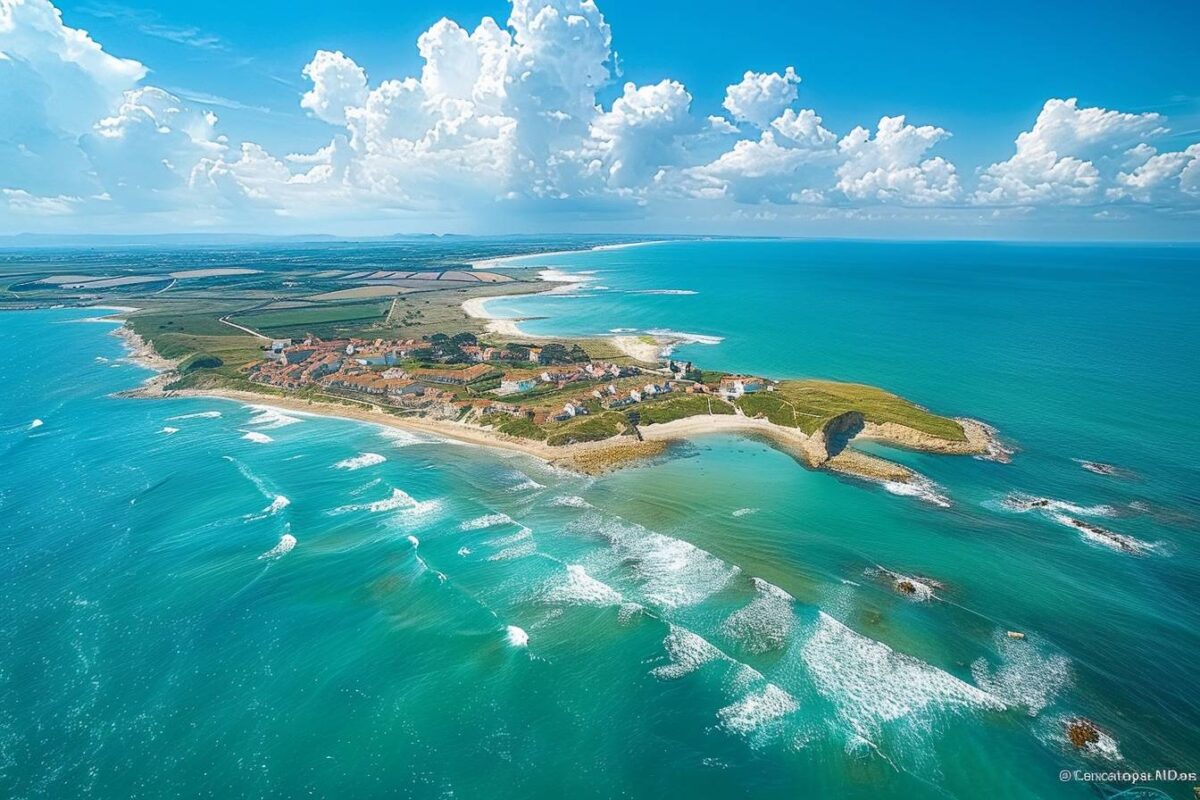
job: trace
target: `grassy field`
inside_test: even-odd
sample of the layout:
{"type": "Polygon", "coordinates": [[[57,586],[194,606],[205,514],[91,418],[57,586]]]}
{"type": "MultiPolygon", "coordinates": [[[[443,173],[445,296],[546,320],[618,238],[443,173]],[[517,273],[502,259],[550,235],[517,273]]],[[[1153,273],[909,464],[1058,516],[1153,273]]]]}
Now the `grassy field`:
{"type": "Polygon", "coordinates": [[[664,423],[691,416],[713,414],[733,414],[734,410],[729,404],[717,398],[704,395],[696,395],[678,394],[647,401],[629,409],[637,412],[643,425],[664,423]]]}
{"type": "Polygon", "coordinates": [[[814,432],[832,418],[848,411],[859,411],[867,421],[879,424],[894,422],[925,433],[955,441],[966,441],[962,427],[954,420],[934,414],[898,396],[872,386],[824,381],[782,381],[771,395],[778,399],[774,403],[768,395],[751,395],[739,399],[739,404],[749,416],[752,408],[767,415],[772,421],[799,428],[807,433],[814,432]],[[793,422],[787,421],[790,410],[793,422]]]}
{"type": "Polygon", "coordinates": [[[562,445],[603,440],[626,431],[629,427],[625,417],[616,411],[602,413],[574,418],[568,421],[555,425],[548,430],[547,443],[551,445],[562,445]]]}

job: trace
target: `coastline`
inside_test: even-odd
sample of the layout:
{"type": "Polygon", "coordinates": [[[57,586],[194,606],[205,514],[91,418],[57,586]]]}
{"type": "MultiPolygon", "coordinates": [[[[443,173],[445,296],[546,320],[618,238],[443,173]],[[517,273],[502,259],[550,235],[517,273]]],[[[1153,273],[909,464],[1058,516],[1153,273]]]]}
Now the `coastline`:
{"type": "Polygon", "coordinates": [[[484,269],[493,268],[518,259],[528,258],[551,257],[590,252],[595,252],[669,243],[676,240],[667,239],[665,240],[650,240],[598,245],[580,249],[567,249],[535,253],[516,254],[482,259],[468,263],[472,269],[484,269]]]}
{"type": "Polygon", "coordinates": [[[532,457],[544,463],[591,475],[600,474],[630,463],[659,455],[666,449],[665,441],[639,442],[630,437],[552,447],[538,440],[519,438],[460,422],[391,414],[381,407],[354,402],[316,401],[281,395],[269,395],[234,389],[187,389],[171,390],[164,388],[170,373],[162,372],[137,388],[120,394],[125,397],[159,399],[184,398],[210,398],[226,400],[248,405],[267,406],[302,413],[361,422],[424,434],[435,439],[448,439],[463,444],[500,449],[532,457]]]}

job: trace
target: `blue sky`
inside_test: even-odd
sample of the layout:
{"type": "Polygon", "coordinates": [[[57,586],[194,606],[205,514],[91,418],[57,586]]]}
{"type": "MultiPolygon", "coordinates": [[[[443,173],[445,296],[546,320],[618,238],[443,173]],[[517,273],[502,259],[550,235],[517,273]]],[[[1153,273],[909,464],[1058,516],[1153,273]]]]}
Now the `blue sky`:
{"type": "MultiPolygon", "coordinates": [[[[507,2],[291,3],[60,2],[57,30],[48,0],[0,0],[0,17],[14,20],[0,40],[0,115],[31,117],[0,128],[0,231],[139,230],[415,231],[598,230],[1025,238],[1197,238],[1200,171],[1200,77],[1195,45],[1200,5],[1175,3],[1013,4],[926,3],[915,9],[877,1],[849,4],[741,3],[521,0],[523,24],[507,2]],[[444,53],[442,70],[472,73],[450,89],[425,82],[416,40],[445,16],[462,26],[462,40],[488,15],[499,22],[504,66],[477,68],[475,50],[444,53]],[[31,99],[87,94],[96,117],[65,120],[53,109],[30,109],[31,99]],[[82,64],[60,45],[83,30],[104,56],[82,64]],[[380,83],[407,78],[426,85],[405,88],[402,106],[384,106],[380,83]],[[1030,131],[1024,150],[1013,142],[1030,131]]],[[[459,30],[442,29],[440,47],[457,41],[459,30]]]]}

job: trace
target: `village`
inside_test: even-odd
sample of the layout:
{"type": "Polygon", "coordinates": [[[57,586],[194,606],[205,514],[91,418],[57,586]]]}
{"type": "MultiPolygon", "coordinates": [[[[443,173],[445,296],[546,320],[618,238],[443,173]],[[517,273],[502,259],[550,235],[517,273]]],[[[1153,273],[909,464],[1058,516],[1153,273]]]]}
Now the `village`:
{"type": "Polygon", "coordinates": [[[500,346],[484,343],[468,332],[454,335],[437,334],[421,339],[392,340],[340,339],[326,340],[310,335],[301,340],[275,340],[264,348],[264,357],[243,367],[251,381],[289,391],[315,391],[433,418],[482,422],[500,415],[529,420],[535,425],[563,421],[603,411],[631,411],[632,407],[675,394],[705,395],[723,405],[748,394],[775,390],[773,382],[758,377],[701,372],[690,362],[667,361],[656,366],[610,363],[591,359],[580,345],[512,343],[500,346]]]}

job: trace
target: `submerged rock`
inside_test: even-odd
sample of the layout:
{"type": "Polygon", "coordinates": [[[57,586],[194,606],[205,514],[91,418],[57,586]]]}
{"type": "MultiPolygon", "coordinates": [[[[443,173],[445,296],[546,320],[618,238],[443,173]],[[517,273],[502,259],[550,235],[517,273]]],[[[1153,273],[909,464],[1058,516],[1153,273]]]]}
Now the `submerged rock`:
{"type": "Polygon", "coordinates": [[[1100,731],[1091,721],[1084,718],[1076,718],[1065,721],[1066,733],[1069,741],[1078,749],[1085,749],[1100,742],[1100,731]]]}

